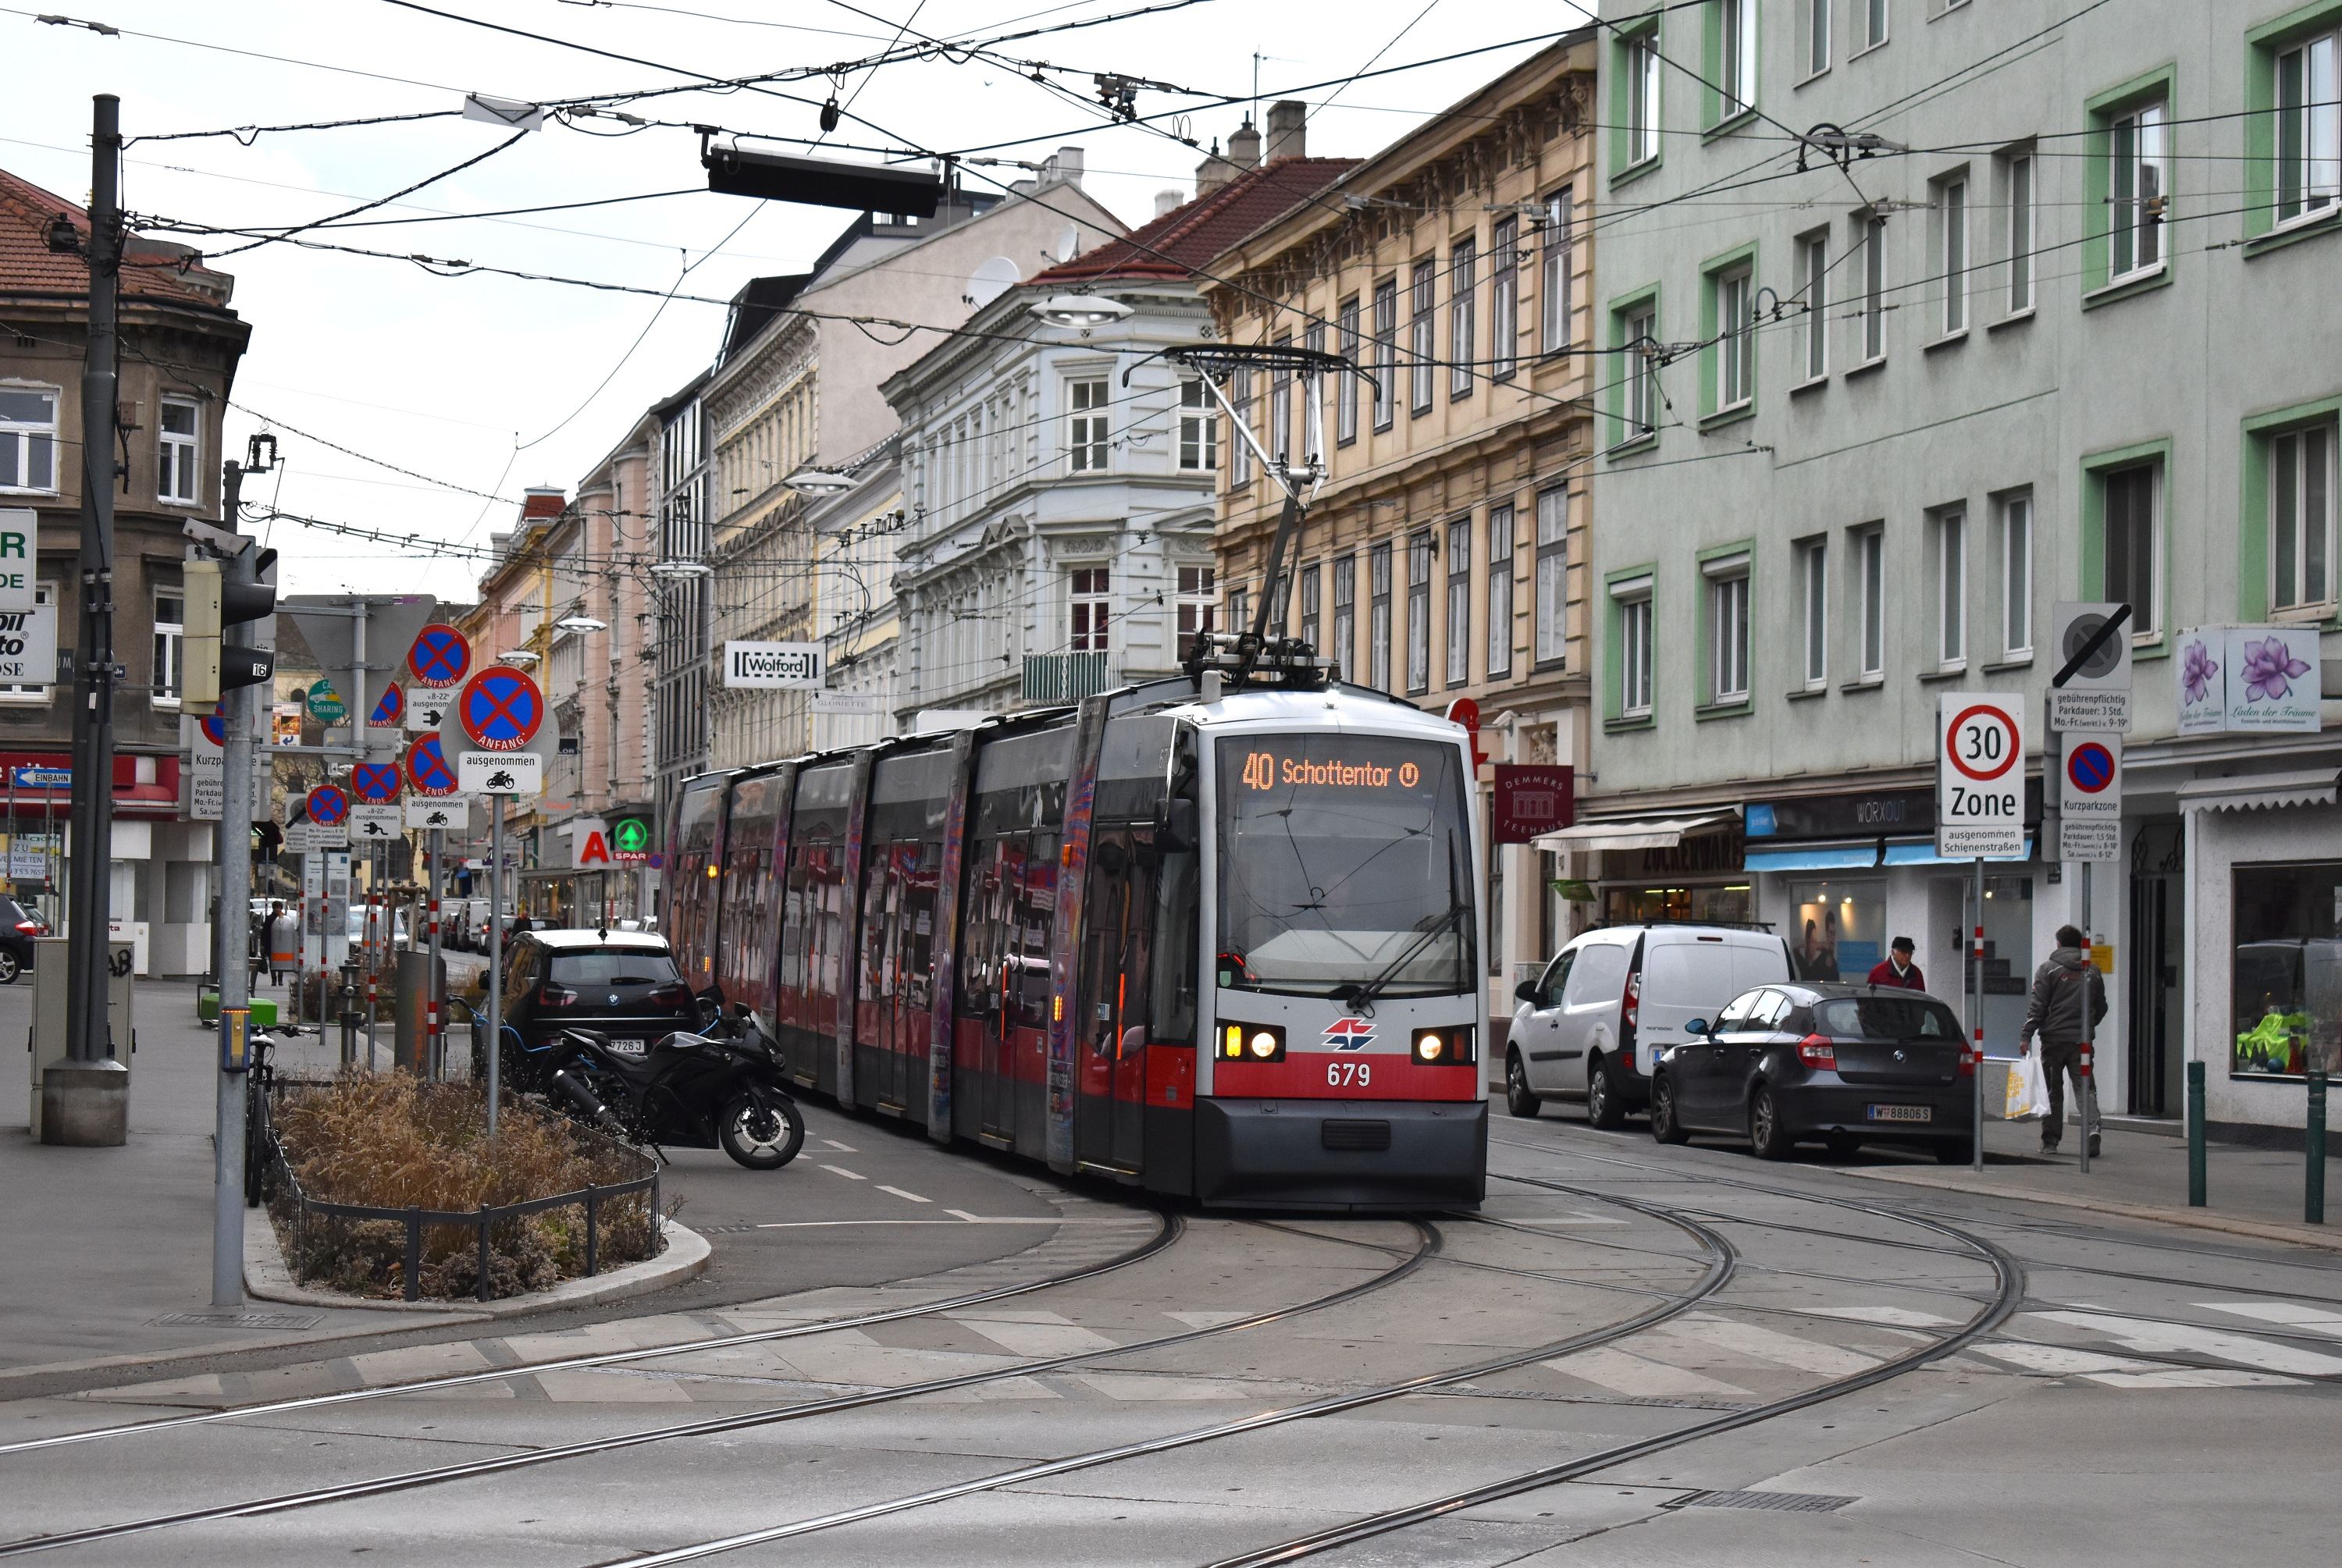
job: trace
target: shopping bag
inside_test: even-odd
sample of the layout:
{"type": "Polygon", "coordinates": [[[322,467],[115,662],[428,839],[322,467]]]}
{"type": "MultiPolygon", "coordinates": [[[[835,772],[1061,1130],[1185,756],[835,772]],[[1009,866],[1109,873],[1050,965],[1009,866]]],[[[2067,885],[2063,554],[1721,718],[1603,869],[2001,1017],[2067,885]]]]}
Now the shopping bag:
{"type": "Polygon", "coordinates": [[[2039,1046],[2036,1044],[2028,1047],[2023,1057],[2011,1065],[2007,1077],[2004,1118],[2012,1122],[2045,1118],[2048,1111],[2048,1100],[2039,1046]]]}

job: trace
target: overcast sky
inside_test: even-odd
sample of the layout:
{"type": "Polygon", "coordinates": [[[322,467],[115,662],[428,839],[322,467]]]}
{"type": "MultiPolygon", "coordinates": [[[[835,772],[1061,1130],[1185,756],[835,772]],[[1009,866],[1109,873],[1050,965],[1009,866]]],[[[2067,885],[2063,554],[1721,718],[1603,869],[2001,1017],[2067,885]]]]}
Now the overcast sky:
{"type": "MultiPolygon", "coordinates": [[[[438,277],[412,264],[269,245],[217,264],[236,278],[234,305],[255,329],[235,385],[229,450],[272,420],[286,464],[245,498],[392,534],[484,544],[531,484],[572,489],[646,408],[707,365],[724,320],[720,305],[489,276],[438,277]],[[329,447],[327,441],[426,477],[410,477],[329,447]]],[[[1146,0],[685,0],[675,5],[569,0],[434,0],[438,9],[649,62],[630,64],[375,0],[313,0],[296,5],[64,0],[74,16],[123,29],[120,37],[38,23],[29,10],[0,10],[0,58],[10,63],[0,126],[0,165],[79,203],[87,197],[90,96],[117,94],[127,136],[456,109],[465,91],[531,102],[684,85],[696,78],[828,66],[886,49],[897,33],[958,41],[1136,10],[1146,0]]],[[[1514,46],[1329,87],[1380,54],[1379,69],[1520,39],[1574,21],[1574,10],[1476,0],[1196,0],[1176,10],[996,45],[999,54],[1066,67],[1054,93],[1009,63],[927,58],[740,92],[680,92],[626,105],[645,117],[804,137],[818,135],[817,104],[834,90],[851,109],[835,141],[954,151],[993,143],[991,155],[1037,160],[1063,143],[1085,147],[1088,189],[1127,222],[1144,221],[1165,186],[1190,194],[1196,154],[1160,131],[1108,123],[1091,103],[1094,71],[1142,76],[1214,97],[1296,95],[1314,103],[1310,152],[1360,156],[1386,145],[1536,46],[1514,46]]],[[[665,192],[686,194],[563,212],[343,228],[333,242],[724,300],[751,276],[803,269],[853,215],[707,194],[689,130],[654,128],[601,137],[548,120],[541,133],[363,219],[410,219],[665,192]]],[[[342,129],[136,143],[125,155],[125,205],[140,216],[229,227],[303,224],[377,198],[496,146],[505,131],[445,117],[342,129]]],[[[396,587],[469,599],[477,564],[433,561],[278,522],[287,591],[396,587]]],[[[1141,114],[1202,106],[1168,130],[1224,142],[1246,109],[1149,88],[1137,95],[1141,114]]],[[[966,183],[980,191],[1023,171],[977,167],[966,183]]],[[[218,251],[241,239],[194,239],[218,251]]]]}

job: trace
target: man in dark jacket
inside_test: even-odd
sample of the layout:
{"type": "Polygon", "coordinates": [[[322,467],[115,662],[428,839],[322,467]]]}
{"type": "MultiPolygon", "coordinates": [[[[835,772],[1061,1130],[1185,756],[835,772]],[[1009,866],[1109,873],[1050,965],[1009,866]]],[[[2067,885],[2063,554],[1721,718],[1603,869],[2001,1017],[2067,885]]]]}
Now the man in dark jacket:
{"type": "Polygon", "coordinates": [[[1897,936],[1892,941],[1889,958],[1874,966],[1867,978],[1871,986],[1887,986],[1923,991],[1927,988],[1923,974],[1914,961],[1916,944],[1909,936],[1897,936]]]}
{"type": "MultiPolygon", "coordinates": [[[[2050,1105],[2042,1128],[2043,1152],[2055,1153],[2062,1137],[2065,1077],[2078,1067],[2080,1051],[2091,1042],[2107,1010],[2103,977],[2089,960],[2085,934],[2070,924],[2057,929],[2057,946],[2035,973],[2021,1041],[2029,1042],[2037,1035],[2042,1043],[2042,1066],[2050,1105]]],[[[2099,1154],[2098,1112],[2094,1078],[2085,1079],[2076,1074],[2077,1112],[2086,1104],[2089,1127],[2089,1154],[2099,1154]]]]}

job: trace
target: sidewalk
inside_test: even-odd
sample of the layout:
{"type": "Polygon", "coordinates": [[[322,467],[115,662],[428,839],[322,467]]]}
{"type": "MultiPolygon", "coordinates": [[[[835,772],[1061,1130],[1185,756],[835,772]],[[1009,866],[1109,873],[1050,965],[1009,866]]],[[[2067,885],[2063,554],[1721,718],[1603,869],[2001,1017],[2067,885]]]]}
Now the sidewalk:
{"type": "MultiPolygon", "coordinates": [[[[132,1060],[129,1141],[118,1149],[45,1148],[29,1136],[28,1076],[16,1078],[0,1106],[0,1396],[68,1369],[415,1329],[421,1313],[249,1303],[228,1323],[209,1322],[216,1034],[195,1020],[193,981],[140,981],[133,1002],[138,1048],[132,1060]],[[195,1323],[166,1321],[175,1314],[198,1314],[195,1323]]],[[[23,1041],[30,1026],[32,986],[30,975],[0,990],[0,1040],[23,1041]]],[[[306,1034],[279,1050],[279,1064],[298,1071],[330,1070],[336,1050],[306,1034]]],[[[459,1307],[448,1321],[466,1321],[459,1307]]]]}
{"type": "Polygon", "coordinates": [[[2328,1161],[2329,1221],[2326,1226],[2304,1224],[2305,1156],[2297,1152],[2267,1151],[2214,1142],[2207,1144],[2207,1208],[2187,1207],[2187,1145],[2183,1130],[2167,1124],[2109,1124],[2087,1176],[2078,1170],[2079,1134],[2069,1120],[2059,1154],[2042,1155],[2038,1124],[1988,1121],[1985,1128],[1986,1168],[1872,1164],[1838,1166],[1844,1174],[1909,1185],[1941,1188],[2342,1251],[2342,1163],[2328,1161]]]}

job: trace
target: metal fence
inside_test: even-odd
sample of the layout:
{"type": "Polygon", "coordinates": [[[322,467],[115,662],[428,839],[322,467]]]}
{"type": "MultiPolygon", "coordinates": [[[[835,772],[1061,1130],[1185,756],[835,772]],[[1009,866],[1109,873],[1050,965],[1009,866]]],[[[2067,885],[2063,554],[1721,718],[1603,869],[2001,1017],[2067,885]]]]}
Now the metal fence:
{"type": "Polygon", "coordinates": [[[547,1197],[468,1211],[441,1211],[345,1203],[315,1199],[305,1192],[285,1158],[275,1125],[275,1105],[285,1093],[325,1085],[276,1076],[252,1096],[248,1110],[247,1205],[257,1206],[283,1192],[295,1207],[296,1246],[305,1250],[312,1220],[395,1221],[405,1226],[402,1278],[405,1301],[420,1301],[423,1233],[428,1226],[465,1227],[475,1231],[478,1301],[491,1301],[490,1233],[495,1224],[560,1207],[582,1204],[586,1214],[586,1276],[598,1274],[602,1204],[614,1199],[646,1193],[654,1240],[662,1229],[657,1163],[641,1152],[586,1128],[577,1128],[579,1134],[638,1164],[646,1174],[620,1183],[597,1184],[547,1197]]]}

